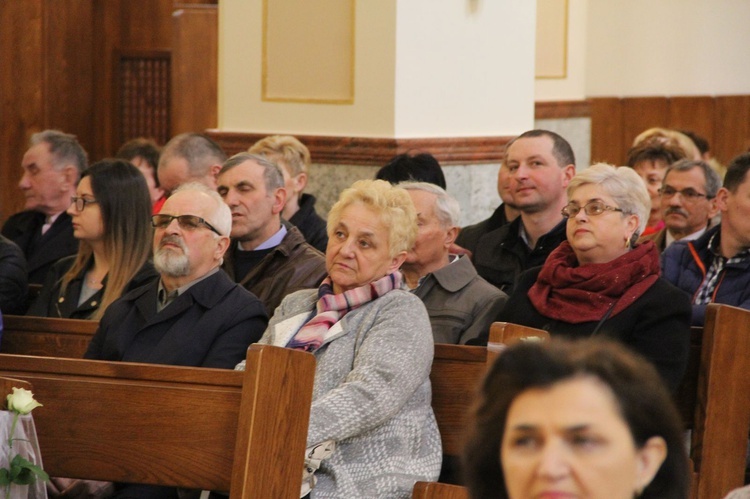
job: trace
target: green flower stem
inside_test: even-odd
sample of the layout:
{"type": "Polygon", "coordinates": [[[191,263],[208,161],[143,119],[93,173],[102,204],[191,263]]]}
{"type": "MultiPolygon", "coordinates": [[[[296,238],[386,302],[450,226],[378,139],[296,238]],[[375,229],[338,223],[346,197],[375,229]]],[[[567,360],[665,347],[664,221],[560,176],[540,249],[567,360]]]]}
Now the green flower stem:
{"type": "Polygon", "coordinates": [[[10,451],[12,451],[12,447],[14,438],[13,438],[19,417],[19,413],[15,412],[14,413],[14,417],[8,441],[8,446],[10,451]]]}
{"type": "MultiPolygon", "coordinates": [[[[10,456],[12,452],[14,438],[15,431],[19,417],[19,413],[14,411],[13,410],[14,415],[12,424],[11,429],[8,440],[8,446],[9,452],[8,456],[9,462],[9,470],[10,468],[10,456]]],[[[10,499],[10,497],[12,482],[6,485],[5,490],[5,499],[10,499]]]]}

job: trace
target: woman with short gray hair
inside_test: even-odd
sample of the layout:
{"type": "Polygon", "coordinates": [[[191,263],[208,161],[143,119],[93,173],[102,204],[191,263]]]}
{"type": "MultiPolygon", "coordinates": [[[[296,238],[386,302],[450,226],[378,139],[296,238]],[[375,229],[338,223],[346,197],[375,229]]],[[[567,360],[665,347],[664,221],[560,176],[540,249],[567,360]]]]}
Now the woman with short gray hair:
{"type": "Polygon", "coordinates": [[[649,214],[649,197],[644,184],[632,169],[596,164],[576,175],[571,181],[567,190],[569,203],[561,211],[567,219],[567,240],[551,253],[543,266],[531,269],[520,276],[517,286],[497,320],[545,329],[556,335],[579,338],[601,335],[617,339],[652,362],[672,390],[676,389],[682,379],[688,360],[691,308],[688,296],[660,277],[660,261],[658,251],[652,241],[635,245],[649,214]]]}

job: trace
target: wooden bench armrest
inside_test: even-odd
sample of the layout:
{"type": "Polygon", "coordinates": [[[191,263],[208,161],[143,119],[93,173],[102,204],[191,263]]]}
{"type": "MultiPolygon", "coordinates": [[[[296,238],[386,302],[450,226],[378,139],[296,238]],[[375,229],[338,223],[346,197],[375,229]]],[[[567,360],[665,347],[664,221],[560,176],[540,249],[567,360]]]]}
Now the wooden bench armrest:
{"type": "Polygon", "coordinates": [[[420,482],[422,481],[416,483],[413,490],[412,499],[469,499],[469,495],[468,491],[465,487],[437,482],[420,482]]]}

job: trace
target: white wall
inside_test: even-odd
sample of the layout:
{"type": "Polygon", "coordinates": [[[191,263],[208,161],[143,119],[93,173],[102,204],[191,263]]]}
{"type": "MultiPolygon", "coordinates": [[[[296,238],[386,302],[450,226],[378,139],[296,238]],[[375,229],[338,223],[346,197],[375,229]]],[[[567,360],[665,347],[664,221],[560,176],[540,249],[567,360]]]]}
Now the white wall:
{"type": "Polygon", "coordinates": [[[616,96],[750,94],[750,0],[589,0],[588,5],[586,76],[586,95],[591,96],[616,96]]]}
{"type": "Polygon", "coordinates": [[[568,59],[567,79],[536,80],[535,99],[539,101],[550,100],[575,100],[601,96],[708,95],[750,94],[750,0],[569,0],[568,59]]]}
{"type": "Polygon", "coordinates": [[[343,136],[392,137],[394,130],[394,98],[395,8],[396,0],[356,1],[355,30],[355,84],[353,104],[325,104],[290,102],[266,102],[261,99],[262,55],[262,0],[222,0],[219,12],[219,130],[233,131],[343,136]]]}
{"type": "Polygon", "coordinates": [[[404,0],[397,2],[395,137],[435,137],[513,135],[533,126],[534,51],[535,3],[528,0],[404,0]]]}
{"type": "MultiPolygon", "coordinates": [[[[570,100],[582,100],[586,98],[586,55],[587,33],[587,16],[588,0],[568,0],[568,18],[567,63],[567,73],[565,78],[545,79],[535,79],[535,100],[539,101],[570,100]]],[[[606,2],[610,0],[598,0],[606,2]]],[[[540,33],[541,37],[546,34],[540,33]]]]}
{"type": "Polygon", "coordinates": [[[527,0],[355,0],[355,87],[353,104],[289,102],[269,102],[261,100],[263,11],[262,0],[222,0],[220,11],[219,70],[219,129],[226,131],[399,138],[514,135],[533,126],[534,93],[534,52],[535,2],[527,0]]]}

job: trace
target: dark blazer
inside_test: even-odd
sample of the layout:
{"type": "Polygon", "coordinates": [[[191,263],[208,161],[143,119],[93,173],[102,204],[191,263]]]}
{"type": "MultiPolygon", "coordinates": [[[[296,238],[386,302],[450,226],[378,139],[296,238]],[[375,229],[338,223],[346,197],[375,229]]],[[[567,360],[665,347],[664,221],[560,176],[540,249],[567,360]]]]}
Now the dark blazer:
{"type": "Polygon", "coordinates": [[[224,272],[219,271],[192,286],[160,312],[156,312],[158,279],[127,294],[108,307],[84,356],[90,359],[233,369],[245,357],[248,346],[260,339],[269,320],[260,301],[241,286],[232,282],[224,272]]]}
{"type": "Polygon", "coordinates": [[[28,289],[27,278],[26,263],[23,253],[17,245],[5,237],[0,236],[0,310],[6,314],[14,314],[23,313],[26,303],[27,287],[28,289]]]}
{"type": "Polygon", "coordinates": [[[488,233],[510,223],[506,216],[504,203],[501,203],[489,218],[475,224],[464,227],[460,230],[455,242],[457,245],[471,252],[471,254],[475,253],[480,239],[488,233]]]}
{"type": "MultiPolygon", "coordinates": [[[[61,294],[61,282],[64,275],[74,264],[76,256],[70,256],[62,259],[53,265],[50,270],[40,293],[34,301],[26,314],[32,316],[78,319],[89,319],[94,312],[99,308],[107,283],[107,277],[103,282],[103,287],[82,304],[78,305],[85,275],[87,269],[82,270],[75,278],[71,280],[64,294],[61,294]]],[[[157,279],[158,275],[154,269],[151,262],[147,261],[126,286],[123,295],[153,280],[157,279]]]]}
{"type": "Polygon", "coordinates": [[[480,276],[509,295],[513,292],[516,281],[522,272],[534,267],[542,265],[553,250],[559,246],[561,242],[566,240],[566,220],[562,220],[551,230],[539,238],[534,249],[529,249],[519,234],[521,220],[520,216],[513,221],[480,237],[472,257],[472,262],[480,276]]]}
{"type": "MultiPolygon", "coordinates": [[[[623,311],[605,320],[597,334],[616,339],[640,354],[653,363],[671,390],[675,391],[682,379],[687,365],[690,340],[690,323],[691,309],[688,296],[664,279],[660,277],[644,294],[623,311]]],[[[552,334],[576,339],[589,337],[596,328],[598,321],[573,324],[549,318],[537,311],[528,297],[528,290],[536,282],[541,266],[522,273],[515,290],[496,320],[514,323],[547,330],[552,334]]]]}
{"type": "Polygon", "coordinates": [[[289,222],[298,228],[308,243],[321,252],[325,253],[327,247],[328,239],[326,221],[321,218],[315,210],[315,206],[316,199],[313,195],[307,194],[302,194],[299,203],[299,210],[290,218],[289,222]]]}
{"type": "Polygon", "coordinates": [[[76,254],[78,249],[78,240],[74,238],[71,217],[65,212],[61,213],[44,235],[40,233],[46,219],[45,214],[31,210],[26,210],[13,215],[3,224],[2,235],[13,241],[20,247],[24,254],[27,262],[28,280],[29,284],[42,284],[51,266],[57,261],[64,257],[76,254]]]}

